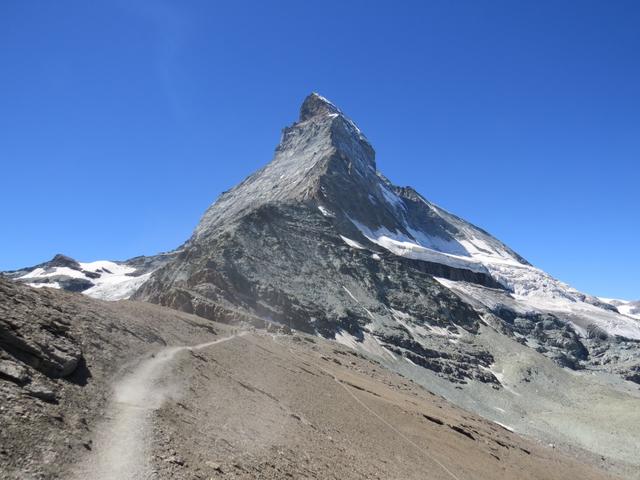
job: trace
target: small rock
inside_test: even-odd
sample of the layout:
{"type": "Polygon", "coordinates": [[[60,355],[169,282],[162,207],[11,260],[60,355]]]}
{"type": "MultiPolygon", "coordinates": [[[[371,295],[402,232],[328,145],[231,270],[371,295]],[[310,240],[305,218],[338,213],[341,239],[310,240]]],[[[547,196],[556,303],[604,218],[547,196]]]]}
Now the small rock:
{"type": "Polygon", "coordinates": [[[39,385],[30,385],[25,388],[27,394],[31,396],[39,399],[44,401],[48,403],[58,403],[56,394],[52,391],[43,386],[39,385]]]}
{"type": "Polygon", "coordinates": [[[185,462],[183,459],[176,455],[173,455],[164,459],[165,462],[172,463],[177,465],[184,466],[185,462]]]}
{"type": "Polygon", "coordinates": [[[223,472],[222,468],[222,464],[212,461],[206,461],[205,463],[206,465],[214,470],[218,471],[221,473],[223,472]]]}
{"type": "Polygon", "coordinates": [[[27,368],[12,361],[2,359],[4,360],[0,360],[0,378],[5,378],[13,382],[21,384],[28,382],[29,376],[27,368]]]}

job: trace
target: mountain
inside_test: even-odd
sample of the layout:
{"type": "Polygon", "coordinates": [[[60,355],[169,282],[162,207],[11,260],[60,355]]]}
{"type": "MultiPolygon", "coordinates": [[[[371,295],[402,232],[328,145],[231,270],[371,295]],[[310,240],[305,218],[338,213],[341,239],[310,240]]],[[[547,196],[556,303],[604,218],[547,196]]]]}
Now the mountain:
{"type": "Polygon", "coordinates": [[[628,316],[635,318],[640,320],[640,301],[630,301],[617,299],[599,298],[604,302],[616,307],[617,311],[622,314],[628,316]]]}
{"type": "MultiPolygon", "coordinates": [[[[373,149],[357,126],[336,107],[321,96],[312,93],[303,103],[299,121],[285,130],[272,162],[223,195],[208,209],[183,252],[142,289],[161,303],[171,303],[171,295],[192,296],[186,303],[222,305],[229,299],[234,307],[241,305],[255,310],[251,303],[261,298],[261,292],[239,292],[229,293],[235,286],[224,279],[205,277],[209,274],[234,269],[233,265],[217,268],[207,267],[212,251],[222,237],[241,236],[240,225],[268,224],[272,216],[291,216],[290,223],[279,228],[300,226],[306,221],[321,230],[315,237],[354,249],[368,250],[448,281],[460,281],[504,291],[517,301],[512,309],[534,309],[566,313],[571,327],[583,333],[596,329],[610,335],[640,340],[640,328],[636,322],[620,317],[612,306],[595,297],[580,293],[532,266],[510,248],[484,231],[432,204],[410,187],[402,188],[394,186],[377,170],[373,149]],[[219,293],[215,287],[220,280],[221,286],[219,293]]],[[[452,289],[474,297],[482,296],[463,284],[445,283],[446,290],[452,289]]],[[[278,310],[272,299],[265,299],[259,307],[278,310]]],[[[252,250],[266,250],[268,245],[256,246],[252,250]]]]}
{"type": "Polygon", "coordinates": [[[110,265],[85,264],[66,258],[8,275],[21,282],[74,287],[75,278],[91,281],[94,287],[76,289],[90,295],[105,288],[90,276],[99,273],[103,283],[123,285],[99,298],[123,298],[152,303],[226,324],[284,330],[318,342],[333,341],[390,373],[443,397],[459,407],[542,442],[628,478],[639,478],[640,464],[637,453],[640,424],[640,321],[618,305],[580,292],[540,270],[494,236],[435,205],[412,188],[393,185],[377,168],[374,149],[355,123],[327,99],[312,93],[302,104],[298,121],[283,130],[273,161],[218,198],[205,213],[190,239],[173,253],[110,265]]]}
{"type": "Polygon", "coordinates": [[[640,338],[640,322],[618,314],[615,306],[579,292],[535,268],[514,251],[484,231],[434,205],[410,187],[396,187],[377,170],[373,148],[356,125],[329,101],[314,93],[303,102],[298,122],[284,130],[273,161],[219,198],[207,211],[183,250],[158,271],[136,292],[136,297],[212,318],[241,318],[243,314],[285,324],[310,333],[387,348],[389,352],[435,370],[451,379],[475,378],[499,384],[496,377],[488,371],[492,356],[486,351],[452,349],[450,340],[463,330],[476,334],[480,325],[488,322],[564,365],[577,370],[591,363],[590,344],[613,346],[620,342],[635,345],[640,338]]]}

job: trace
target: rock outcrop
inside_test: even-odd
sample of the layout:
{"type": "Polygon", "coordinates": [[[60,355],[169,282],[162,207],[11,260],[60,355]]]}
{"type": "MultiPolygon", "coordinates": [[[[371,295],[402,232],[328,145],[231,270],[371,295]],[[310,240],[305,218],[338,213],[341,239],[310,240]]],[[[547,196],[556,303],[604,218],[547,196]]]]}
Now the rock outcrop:
{"type": "Polygon", "coordinates": [[[0,375],[13,380],[20,384],[28,384],[31,379],[29,372],[33,369],[50,378],[69,378],[84,360],[82,353],[77,341],[70,332],[70,323],[74,313],[71,309],[62,307],[54,302],[46,295],[40,295],[31,289],[23,288],[11,282],[0,279],[0,354],[2,358],[0,375]]]}

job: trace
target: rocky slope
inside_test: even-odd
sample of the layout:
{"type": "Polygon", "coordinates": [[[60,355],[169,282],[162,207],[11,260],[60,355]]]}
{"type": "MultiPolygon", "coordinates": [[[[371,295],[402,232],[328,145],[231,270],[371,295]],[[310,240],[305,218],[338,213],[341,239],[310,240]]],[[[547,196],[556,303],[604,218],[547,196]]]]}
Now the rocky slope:
{"type": "Polygon", "coordinates": [[[386,370],[377,360],[318,337],[254,331],[234,332],[230,327],[153,305],[126,301],[108,303],[48,288],[36,289],[0,279],[0,350],[2,370],[0,377],[0,471],[3,479],[194,479],[370,478],[437,479],[613,479],[586,459],[574,460],[559,451],[522,438],[493,423],[458,408],[403,377],[386,370]]]}
{"type": "Polygon", "coordinates": [[[111,395],[111,379],[120,375],[127,362],[136,361],[141,354],[172,344],[193,343],[214,337],[218,330],[208,321],[148,304],[97,301],[87,297],[46,288],[36,289],[0,278],[0,466],[1,478],[20,479],[60,478],[61,471],[91,449],[95,425],[111,395]]]}
{"type": "MultiPolygon", "coordinates": [[[[440,393],[484,415],[551,442],[568,441],[620,465],[639,465],[626,439],[637,431],[621,418],[612,420],[626,433],[613,442],[619,449],[604,447],[603,438],[609,440],[607,418],[589,432],[589,438],[574,431],[592,424],[594,418],[583,418],[573,425],[531,416],[528,402],[503,402],[517,390],[498,367],[511,355],[525,355],[532,370],[542,371],[555,382],[564,377],[566,368],[581,376],[574,386],[578,389],[603,376],[593,396],[621,408],[637,404],[637,388],[624,381],[636,382],[640,359],[640,322],[599,299],[579,292],[539,270],[493,236],[434,205],[412,189],[393,186],[377,169],[373,149],[357,126],[328,100],[312,93],[302,104],[299,121],[284,130],[273,161],[219,198],[209,209],[180,253],[152,275],[133,297],[218,320],[236,322],[255,317],[334,340],[377,357],[390,369],[404,372],[425,385],[437,383],[440,393]],[[500,412],[487,407],[497,401],[506,405],[500,412]]],[[[543,400],[561,412],[562,396],[552,395],[543,400]]],[[[517,371],[517,382],[542,381],[535,375],[517,371]]],[[[570,409],[581,409],[580,402],[572,400],[570,409]]]]}

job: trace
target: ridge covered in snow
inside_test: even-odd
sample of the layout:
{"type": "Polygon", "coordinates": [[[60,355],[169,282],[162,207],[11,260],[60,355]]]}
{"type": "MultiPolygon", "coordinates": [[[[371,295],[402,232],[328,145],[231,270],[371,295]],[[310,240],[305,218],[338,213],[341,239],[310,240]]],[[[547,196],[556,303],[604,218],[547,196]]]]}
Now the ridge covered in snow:
{"type": "Polygon", "coordinates": [[[109,261],[96,261],[94,262],[78,262],[80,269],[65,267],[37,268],[25,275],[15,278],[31,286],[38,288],[42,287],[63,288],[64,282],[68,283],[70,279],[76,280],[76,285],[89,286],[81,291],[85,294],[97,299],[112,300],[126,299],[149,277],[151,273],[135,276],[136,269],[128,266],[109,261]]]}
{"type": "Polygon", "coordinates": [[[170,253],[158,255],[154,257],[138,257],[122,262],[103,260],[88,262],[79,262],[69,257],[62,255],[57,255],[51,260],[36,266],[11,272],[5,272],[4,275],[15,280],[36,288],[46,287],[80,292],[94,298],[111,301],[127,299],[143,284],[147,281],[153,272],[167,261],[174,254],[170,253]]]}
{"type": "MultiPolygon", "coordinates": [[[[640,308],[631,302],[607,301],[585,294],[558,280],[530,264],[485,232],[423,199],[424,207],[455,228],[456,232],[451,238],[443,238],[410,223],[405,216],[406,208],[403,197],[385,188],[384,198],[400,218],[398,222],[403,228],[404,232],[398,230],[392,231],[385,227],[373,229],[356,220],[351,220],[362,235],[372,243],[398,256],[416,260],[426,261],[488,274],[511,292],[511,296],[524,311],[554,312],[567,320],[583,335],[588,335],[589,324],[596,325],[609,334],[640,340],[640,308]]],[[[478,288],[465,286],[465,282],[444,282],[449,289],[474,296],[478,288]]],[[[497,305],[484,305],[492,308],[497,305]]]]}
{"type": "Polygon", "coordinates": [[[622,314],[630,317],[635,318],[640,320],[640,301],[631,301],[618,299],[614,299],[599,297],[601,301],[602,301],[617,308],[618,312],[622,314]]]}

